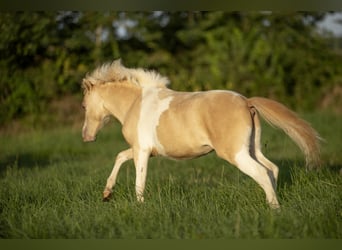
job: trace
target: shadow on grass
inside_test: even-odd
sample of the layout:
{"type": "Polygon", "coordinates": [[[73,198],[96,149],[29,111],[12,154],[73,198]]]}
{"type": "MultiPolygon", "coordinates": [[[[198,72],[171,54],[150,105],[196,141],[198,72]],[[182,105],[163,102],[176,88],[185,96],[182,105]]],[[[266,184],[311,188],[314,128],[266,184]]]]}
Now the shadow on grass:
{"type": "Polygon", "coordinates": [[[342,164],[323,164],[322,168],[310,170],[306,170],[304,161],[295,160],[291,159],[280,159],[276,160],[272,159],[273,162],[279,167],[278,186],[280,188],[282,188],[287,185],[290,186],[292,185],[292,173],[296,168],[301,169],[305,171],[327,171],[337,175],[339,175],[342,168],[342,164]]]}
{"type": "Polygon", "coordinates": [[[303,165],[304,167],[304,162],[300,162],[293,160],[286,159],[283,159],[279,160],[272,160],[278,167],[279,169],[278,182],[277,184],[280,189],[287,185],[292,185],[292,172],[293,168],[298,167],[303,165]]]}
{"type": "Polygon", "coordinates": [[[5,171],[9,168],[19,168],[17,169],[25,168],[30,169],[36,167],[43,168],[47,166],[52,163],[51,156],[48,154],[44,154],[38,153],[40,154],[32,153],[20,153],[22,154],[12,155],[8,156],[0,159],[0,176],[2,176],[5,171]]]}

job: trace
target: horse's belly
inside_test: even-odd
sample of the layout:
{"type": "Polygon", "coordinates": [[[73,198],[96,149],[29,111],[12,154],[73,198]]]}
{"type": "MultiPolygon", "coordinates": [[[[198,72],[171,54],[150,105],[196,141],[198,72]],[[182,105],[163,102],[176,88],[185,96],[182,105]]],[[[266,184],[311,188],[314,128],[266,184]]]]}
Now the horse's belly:
{"type": "Polygon", "coordinates": [[[208,136],[203,129],[198,128],[200,127],[194,128],[197,126],[192,126],[189,124],[179,123],[171,127],[169,123],[167,128],[162,126],[157,129],[158,142],[162,150],[157,150],[160,155],[166,156],[172,158],[180,159],[193,158],[206,154],[213,150],[208,139],[208,136]]]}
{"type": "Polygon", "coordinates": [[[170,158],[179,159],[189,159],[198,157],[202,155],[204,155],[212,151],[214,149],[208,145],[202,145],[194,147],[192,147],[181,145],[179,145],[175,147],[167,146],[164,150],[164,151],[162,155],[170,158]]]}

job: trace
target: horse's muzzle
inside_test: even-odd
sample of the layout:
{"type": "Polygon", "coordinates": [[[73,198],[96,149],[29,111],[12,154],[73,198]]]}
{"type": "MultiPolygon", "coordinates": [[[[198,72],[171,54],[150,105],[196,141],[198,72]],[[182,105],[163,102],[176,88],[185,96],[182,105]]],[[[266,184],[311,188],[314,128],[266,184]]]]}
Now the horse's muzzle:
{"type": "Polygon", "coordinates": [[[89,135],[87,128],[86,124],[85,126],[84,124],[82,131],[82,137],[84,142],[92,142],[96,140],[96,135],[89,135]]]}
{"type": "Polygon", "coordinates": [[[92,142],[96,140],[96,136],[93,136],[86,133],[86,130],[83,130],[82,133],[82,137],[84,142],[92,142]]]}
{"type": "Polygon", "coordinates": [[[85,135],[87,136],[83,136],[83,141],[86,142],[92,142],[96,140],[96,136],[91,136],[85,135]]]}

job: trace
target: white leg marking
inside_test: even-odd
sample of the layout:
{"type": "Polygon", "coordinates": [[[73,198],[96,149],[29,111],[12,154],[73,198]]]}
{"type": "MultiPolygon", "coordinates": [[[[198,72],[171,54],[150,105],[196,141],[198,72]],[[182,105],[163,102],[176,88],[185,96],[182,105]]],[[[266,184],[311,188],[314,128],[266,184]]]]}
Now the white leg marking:
{"type": "Polygon", "coordinates": [[[254,125],[255,133],[254,144],[255,156],[256,160],[269,170],[272,173],[270,173],[272,180],[273,185],[275,190],[276,190],[277,183],[279,170],[277,166],[267,159],[263,154],[261,150],[260,139],[261,141],[261,131],[260,120],[258,114],[254,114],[253,119],[254,117],[254,125]]]}
{"type": "Polygon", "coordinates": [[[147,165],[150,154],[150,151],[139,150],[137,153],[134,153],[134,159],[136,171],[136,182],[135,186],[136,192],[137,201],[140,202],[144,202],[144,198],[143,196],[145,187],[147,172],[147,165]]]}
{"type": "Polygon", "coordinates": [[[257,151],[256,153],[256,157],[265,167],[271,171],[273,176],[274,182],[274,189],[276,189],[278,179],[278,175],[279,171],[278,167],[264,156],[261,151],[257,151]]]}
{"type": "Polygon", "coordinates": [[[269,204],[272,208],[279,208],[279,204],[276,195],[273,185],[269,176],[266,169],[251,157],[247,148],[243,148],[240,152],[236,154],[235,159],[236,162],[239,169],[246,174],[255,180],[263,189],[266,195],[266,198],[269,204]]]}
{"type": "Polygon", "coordinates": [[[106,186],[104,191],[103,194],[104,199],[110,198],[109,197],[112,192],[112,189],[116,182],[117,176],[121,166],[123,163],[133,158],[133,152],[132,148],[130,148],[126,150],[119,153],[116,158],[115,163],[114,165],[111,173],[107,180],[106,186]]]}

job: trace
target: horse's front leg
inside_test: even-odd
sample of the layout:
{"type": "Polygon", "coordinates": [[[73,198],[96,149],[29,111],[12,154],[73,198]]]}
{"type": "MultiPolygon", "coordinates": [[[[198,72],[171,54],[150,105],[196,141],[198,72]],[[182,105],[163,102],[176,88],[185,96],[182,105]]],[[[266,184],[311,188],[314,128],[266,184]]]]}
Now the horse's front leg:
{"type": "Polygon", "coordinates": [[[139,149],[134,152],[134,160],[136,171],[136,183],[135,187],[137,200],[139,202],[144,202],[144,197],[143,197],[145,186],[147,173],[147,169],[148,165],[147,165],[149,157],[150,157],[150,151],[146,150],[143,150],[139,149]]]}
{"type": "Polygon", "coordinates": [[[127,161],[133,158],[133,152],[132,148],[130,148],[121,152],[117,155],[113,169],[110,175],[107,180],[106,186],[103,193],[103,201],[108,201],[110,198],[112,191],[113,186],[115,185],[118,173],[122,164],[127,161]]]}

